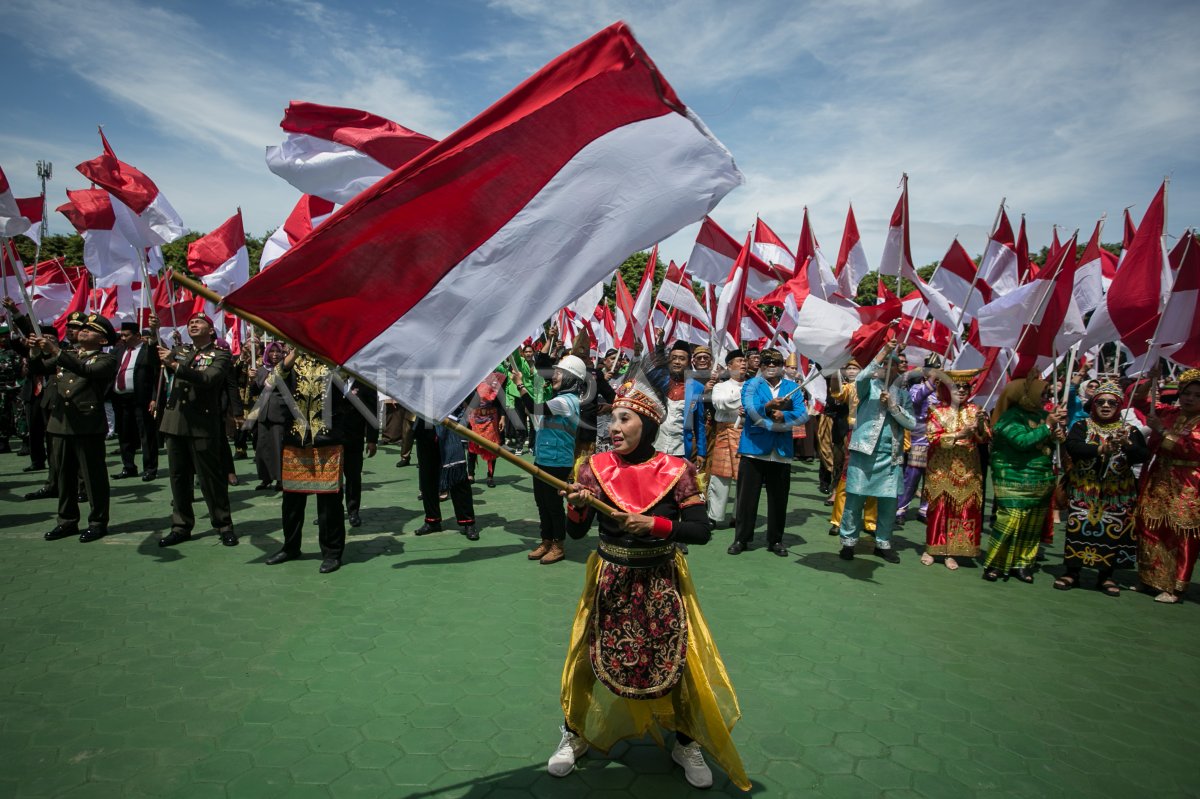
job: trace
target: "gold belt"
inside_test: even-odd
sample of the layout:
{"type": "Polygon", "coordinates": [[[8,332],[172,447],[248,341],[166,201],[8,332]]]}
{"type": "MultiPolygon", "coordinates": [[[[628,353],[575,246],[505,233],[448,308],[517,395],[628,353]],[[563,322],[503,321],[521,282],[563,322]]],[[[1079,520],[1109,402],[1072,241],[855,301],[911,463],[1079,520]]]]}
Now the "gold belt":
{"type": "Polygon", "coordinates": [[[600,541],[597,546],[601,552],[612,557],[628,560],[656,558],[672,553],[675,548],[675,543],[668,543],[652,547],[645,547],[629,548],[600,541]]]}
{"type": "Polygon", "coordinates": [[[1200,461],[1172,458],[1166,458],[1162,459],[1164,466],[1173,467],[1200,468],[1200,461]]]}

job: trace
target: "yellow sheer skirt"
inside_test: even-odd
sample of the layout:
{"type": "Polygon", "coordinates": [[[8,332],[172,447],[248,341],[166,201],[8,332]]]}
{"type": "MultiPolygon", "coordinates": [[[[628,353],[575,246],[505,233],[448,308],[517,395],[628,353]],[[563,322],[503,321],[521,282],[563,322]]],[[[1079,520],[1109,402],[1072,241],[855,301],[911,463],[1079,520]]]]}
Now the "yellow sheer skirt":
{"type": "Polygon", "coordinates": [[[665,746],[661,729],[679,731],[696,740],[739,789],[750,791],[751,783],[729,733],[741,714],[733,687],[702,614],[683,554],[675,551],[675,584],[687,616],[688,630],[685,665],[680,680],[668,694],[657,699],[627,699],[615,695],[596,679],[589,657],[589,639],[602,560],[594,551],[588,558],[584,589],[577,609],[562,679],[561,702],[568,726],[596,749],[607,753],[619,740],[640,739],[649,733],[660,746],[665,746]]]}

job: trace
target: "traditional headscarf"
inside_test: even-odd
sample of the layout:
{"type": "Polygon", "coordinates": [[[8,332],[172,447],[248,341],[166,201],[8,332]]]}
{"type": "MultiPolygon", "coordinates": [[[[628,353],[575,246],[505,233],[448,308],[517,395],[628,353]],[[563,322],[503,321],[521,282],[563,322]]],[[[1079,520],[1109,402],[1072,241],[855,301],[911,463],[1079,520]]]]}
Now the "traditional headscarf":
{"type": "Polygon", "coordinates": [[[1027,411],[1034,412],[1042,410],[1042,395],[1049,383],[1038,378],[1029,377],[1010,381],[1002,392],[993,413],[993,421],[998,420],[1011,406],[1016,405],[1027,411]]]}
{"type": "Polygon", "coordinates": [[[1180,393],[1189,385],[1196,382],[1200,382],[1200,369],[1187,369],[1179,376],[1178,383],[1178,390],[1180,393]]]}
{"type": "Polygon", "coordinates": [[[280,342],[276,341],[272,341],[263,346],[262,363],[263,367],[271,370],[276,365],[271,362],[269,356],[276,351],[284,351],[286,347],[280,342]]]}
{"type": "Polygon", "coordinates": [[[968,399],[974,394],[973,380],[981,373],[982,369],[962,370],[939,370],[934,375],[944,375],[948,380],[938,379],[936,388],[939,400],[944,404],[952,404],[951,383],[955,386],[966,384],[969,388],[968,399]]]}

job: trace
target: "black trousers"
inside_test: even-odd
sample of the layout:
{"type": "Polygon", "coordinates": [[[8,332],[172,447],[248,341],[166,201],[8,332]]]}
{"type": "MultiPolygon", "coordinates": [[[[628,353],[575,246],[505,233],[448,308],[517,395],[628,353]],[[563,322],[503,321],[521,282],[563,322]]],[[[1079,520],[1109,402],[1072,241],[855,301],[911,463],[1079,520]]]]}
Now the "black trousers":
{"type": "MultiPolygon", "coordinates": [[[[563,541],[566,536],[566,513],[564,499],[558,495],[558,488],[534,477],[533,484],[535,501],[539,514],[541,539],[546,540],[563,541]]],[[[545,466],[539,464],[538,468],[550,475],[569,483],[572,466],[545,466]]]]}
{"type": "Polygon", "coordinates": [[[737,481],[737,493],[735,505],[736,525],[736,540],[747,543],[753,540],[761,492],[765,487],[767,495],[767,541],[769,545],[781,543],[787,509],[788,495],[790,487],[790,464],[760,460],[743,455],[740,459],[737,481]]]}
{"type": "MultiPolygon", "coordinates": [[[[433,429],[423,425],[415,434],[414,442],[418,464],[418,477],[426,523],[434,524],[441,523],[442,517],[439,496],[440,492],[441,464],[440,449],[433,429]]],[[[475,518],[470,484],[465,480],[450,487],[448,492],[453,505],[457,524],[462,525],[474,525],[475,518]]]]}
{"type": "Polygon", "coordinates": [[[123,469],[136,469],[135,456],[140,449],[143,471],[158,470],[158,450],[157,431],[148,408],[141,407],[132,394],[119,394],[113,393],[112,398],[115,426],[118,439],[123,469]]]}
{"type": "MultiPolygon", "coordinates": [[[[105,438],[103,434],[75,436],[54,436],[61,459],[59,478],[59,487],[76,486],[82,476],[89,501],[88,526],[102,530],[106,529],[109,519],[110,489],[105,460],[105,438]]],[[[78,525],[80,514],[76,489],[59,490],[57,524],[69,527],[78,525]]]]}
{"type": "MultiPolygon", "coordinates": [[[[341,559],[345,548],[346,538],[342,501],[340,493],[316,493],[319,547],[323,558],[341,559]]],[[[282,495],[282,524],[284,536],[283,550],[292,556],[300,554],[302,533],[305,522],[307,498],[308,494],[286,491],[282,495]]]]}
{"type": "Polygon", "coordinates": [[[164,435],[170,475],[169,480],[172,497],[172,530],[190,533],[195,524],[193,480],[198,478],[202,495],[206,502],[213,527],[219,532],[233,530],[228,493],[227,473],[223,459],[229,454],[228,445],[223,437],[216,438],[164,435]]]}
{"type": "Polygon", "coordinates": [[[48,435],[46,431],[47,415],[37,402],[39,398],[35,398],[27,403],[25,408],[28,430],[31,465],[37,468],[44,468],[47,462],[48,444],[48,435]]]}
{"type": "Polygon", "coordinates": [[[346,514],[355,514],[360,512],[362,488],[362,474],[364,463],[364,456],[365,438],[352,438],[344,444],[342,457],[343,473],[343,490],[345,505],[346,514]]]}

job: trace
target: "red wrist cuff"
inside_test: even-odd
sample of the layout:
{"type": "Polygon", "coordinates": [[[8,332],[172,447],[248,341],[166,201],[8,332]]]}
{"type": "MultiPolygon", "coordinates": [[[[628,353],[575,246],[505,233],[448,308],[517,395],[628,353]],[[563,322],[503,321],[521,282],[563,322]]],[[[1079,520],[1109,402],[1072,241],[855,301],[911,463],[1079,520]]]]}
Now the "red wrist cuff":
{"type": "Polygon", "coordinates": [[[673,529],[673,525],[671,521],[664,517],[654,516],[653,519],[651,534],[655,537],[662,539],[667,538],[671,533],[673,529]]]}

